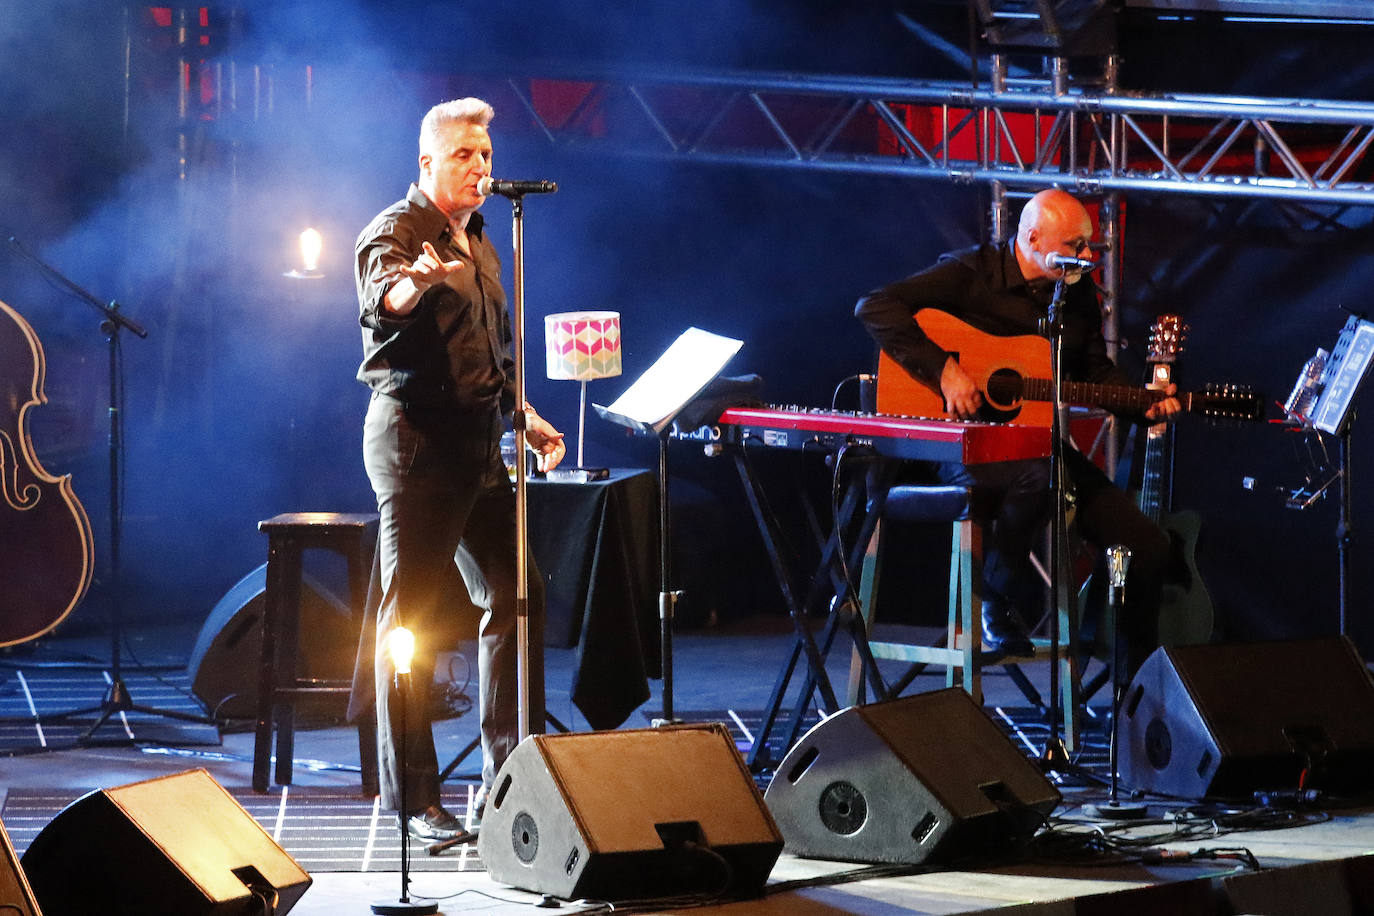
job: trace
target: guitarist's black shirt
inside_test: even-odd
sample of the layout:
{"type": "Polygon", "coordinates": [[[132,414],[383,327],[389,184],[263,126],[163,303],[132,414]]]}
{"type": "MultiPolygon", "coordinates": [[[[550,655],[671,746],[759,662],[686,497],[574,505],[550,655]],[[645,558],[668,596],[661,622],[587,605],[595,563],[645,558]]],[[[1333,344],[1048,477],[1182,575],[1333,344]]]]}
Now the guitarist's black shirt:
{"type": "MultiPolygon", "coordinates": [[[[863,296],[854,313],[883,350],[914,377],[938,392],[941,373],[949,354],[926,335],[912,317],[924,307],[942,310],[989,334],[1000,336],[1039,335],[1053,295],[1054,282],[1047,279],[1028,281],[1022,276],[1012,241],[1002,246],[984,245],[941,255],[935,264],[915,274],[863,296]]],[[[1066,287],[1064,306],[1064,371],[1069,380],[1126,385],[1132,384],[1107,355],[1098,302],[1092,283],[1086,278],[1066,287]]]]}

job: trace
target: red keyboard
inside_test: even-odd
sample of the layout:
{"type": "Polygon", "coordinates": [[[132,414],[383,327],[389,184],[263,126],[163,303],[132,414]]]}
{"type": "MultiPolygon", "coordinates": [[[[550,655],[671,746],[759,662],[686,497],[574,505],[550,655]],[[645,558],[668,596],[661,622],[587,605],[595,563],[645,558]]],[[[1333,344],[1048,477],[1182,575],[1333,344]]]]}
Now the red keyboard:
{"type": "Polygon", "coordinates": [[[1045,427],[946,420],[787,407],[783,408],[729,408],[722,413],[716,425],[721,429],[722,438],[729,442],[771,447],[833,451],[842,446],[866,446],[885,456],[910,460],[943,461],[976,464],[1049,456],[1049,429],[1045,427]]]}

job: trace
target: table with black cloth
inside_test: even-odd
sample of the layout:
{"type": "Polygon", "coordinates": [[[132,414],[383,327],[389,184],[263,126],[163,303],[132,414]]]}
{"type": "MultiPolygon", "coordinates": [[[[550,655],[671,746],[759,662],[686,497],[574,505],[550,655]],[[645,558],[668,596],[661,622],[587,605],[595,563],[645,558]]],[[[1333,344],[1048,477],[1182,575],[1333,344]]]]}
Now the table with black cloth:
{"type": "Polygon", "coordinates": [[[659,511],[656,476],[649,470],[616,468],[606,480],[583,483],[557,482],[534,478],[528,481],[529,548],[544,579],[546,598],[546,646],[578,648],[572,684],[572,700],[594,729],[609,729],[622,724],[650,695],[647,678],[659,676],[658,590],[659,511]]]}

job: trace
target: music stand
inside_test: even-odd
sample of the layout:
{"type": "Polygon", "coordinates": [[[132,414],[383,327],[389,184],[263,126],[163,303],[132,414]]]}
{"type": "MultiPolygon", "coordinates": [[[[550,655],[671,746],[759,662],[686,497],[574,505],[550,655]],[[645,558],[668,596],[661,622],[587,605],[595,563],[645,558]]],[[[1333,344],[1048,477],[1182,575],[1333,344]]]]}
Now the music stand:
{"type": "Polygon", "coordinates": [[[717,377],[729,360],[743,345],[742,341],[720,336],[693,327],[685,331],[611,406],[592,405],[602,418],[642,434],[658,438],[660,543],[660,590],[659,597],[662,692],[662,716],[652,722],[656,726],[674,724],[672,664],[672,623],[676,604],[683,592],[672,587],[668,444],[674,420],[691,401],[717,377]]]}
{"type": "Polygon", "coordinates": [[[1338,477],[1340,482],[1337,536],[1339,580],[1339,633],[1346,636],[1348,623],[1350,546],[1353,541],[1353,488],[1351,482],[1351,430],[1355,416],[1353,400],[1374,362],[1374,323],[1353,313],[1341,331],[1329,357],[1321,381],[1321,393],[1312,412],[1311,425],[1318,430],[1338,437],[1340,442],[1338,477]]]}

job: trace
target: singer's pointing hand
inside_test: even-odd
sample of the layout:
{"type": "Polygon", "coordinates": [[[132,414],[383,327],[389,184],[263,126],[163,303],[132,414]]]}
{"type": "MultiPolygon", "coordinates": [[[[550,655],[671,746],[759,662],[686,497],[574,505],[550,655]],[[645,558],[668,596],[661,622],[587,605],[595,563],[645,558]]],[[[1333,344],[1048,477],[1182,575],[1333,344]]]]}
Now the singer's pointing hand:
{"type": "Polygon", "coordinates": [[[463,262],[459,259],[443,261],[431,243],[427,241],[423,243],[423,253],[408,267],[401,267],[400,273],[411,280],[418,291],[422,292],[432,286],[442,282],[451,274],[463,268],[463,262]]]}

